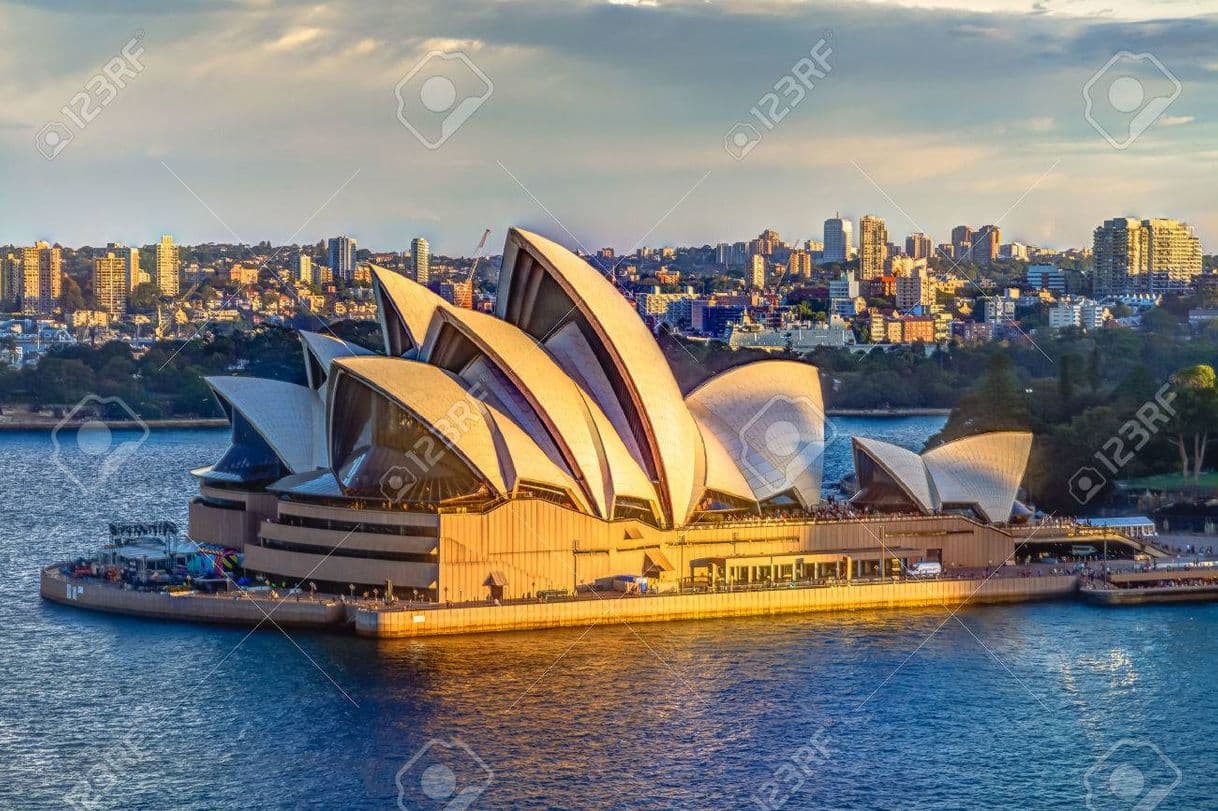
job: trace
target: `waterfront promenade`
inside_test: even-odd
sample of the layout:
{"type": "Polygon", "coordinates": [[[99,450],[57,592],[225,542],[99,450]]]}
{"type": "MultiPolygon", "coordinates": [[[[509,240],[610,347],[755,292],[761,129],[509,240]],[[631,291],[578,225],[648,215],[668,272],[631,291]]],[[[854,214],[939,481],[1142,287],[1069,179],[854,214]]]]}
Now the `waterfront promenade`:
{"type": "Polygon", "coordinates": [[[975,571],[926,580],[862,580],[831,584],[789,584],[744,590],[628,596],[613,592],[584,594],[564,599],[515,601],[499,605],[483,603],[387,603],[380,601],[244,590],[216,594],[137,591],[93,578],[76,578],[63,573],[59,564],[42,569],[39,590],[44,599],[73,607],[152,618],[246,625],[270,624],[352,631],[361,636],[379,638],[415,637],[530,630],[627,622],[638,623],[853,610],[1028,601],[1071,597],[1078,588],[1078,576],[1025,569],[991,575],[975,571]]]}

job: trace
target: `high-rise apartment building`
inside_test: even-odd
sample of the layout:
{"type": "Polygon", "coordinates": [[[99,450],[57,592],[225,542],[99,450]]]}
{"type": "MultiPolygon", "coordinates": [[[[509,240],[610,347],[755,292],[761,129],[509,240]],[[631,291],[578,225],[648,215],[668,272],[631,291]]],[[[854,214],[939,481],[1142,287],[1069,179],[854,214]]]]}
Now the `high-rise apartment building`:
{"type": "Polygon", "coordinates": [[[895,302],[898,309],[909,310],[919,306],[928,306],[935,303],[935,291],[934,280],[928,273],[925,267],[918,267],[906,275],[898,276],[895,281],[895,302]]]}
{"type": "Polygon", "coordinates": [[[1001,241],[1001,229],[996,225],[983,225],[973,236],[972,261],[978,264],[991,264],[998,258],[1001,241]]]}
{"type": "Polygon", "coordinates": [[[810,253],[804,250],[792,250],[788,262],[788,274],[791,279],[806,279],[811,277],[812,260],[810,253]]]}
{"type": "Polygon", "coordinates": [[[951,243],[953,247],[953,257],[957,262],[972,261],[974,232],[970,226],[961,225],[952,229],[951,236],[951,243]]]}
{"type": "Polygon", "coordinates": [[[725,242],[721,242],[716,245],[716,264],[725,268],[729,266],[731,259],[731,245],[725,242]]]}
{"type": "Polygon", "coordinates": [[[312,260],[310,256],[302,251],[299,251],[294,258],[292,271],[293,276],[296,281],[306,284],[312,284],[316,282],[314,275],[312,260]]]}
{"type": "Polygon", "coordinates": [[[744,242],[720,243],[716,248],[716,262],[723,267],[741,267],[747,263],[748,251],[748,244],[744,242]]]}
{"type": "Polygon", "coordinates": [[[1191,226],[1176,220],[1161,218],[1143,220],[1143,227],[1148,229],[1148,260],[1150,274],[1166,274],[1171,281],[1186,284],[1203,272],[1202,248],[1199,240],[1191,226]]]}
{"type": "Polygon", "coordinates": [[[20,300],[22,311],[40,314],[51,314],[58,304],[62,290],[62,260],[60,247],[51,247],[47,242],[39,241],[32,247],[21,249],[20,300]]]}
{"type": "Polygon", "coordinates": [[[155,255],[154,283],[162,295],[175,297],[179,294],[180,286],[180,268],[178,247],[174,243],[172,235],[162,235],[156,246],[155,255]]]}
{"type": "Polygon", "coordinates": [[[422,237],[415,237],[411,243],[411,277],[420,284],[427,285],[430,281],[430,254],[428,241],[422,237]]]}
{"type": "Polygon", "coordinates": [[[473,309],[473,287],[472,280],[464,281],[445,281],[440,286],[440,297],[456,307],[467,309],[473,309]]]}
{"type": "Polygon", "coordinates": [[[21,262],[19,255],[13,252],[9,252],[0,257],[0,303],[7,308],[15,307],[20,303],[22,287],[21,262]]]}
{"type": "Polygon", "coordinates": [[[905,243],[905,251],[906,255],[913,259],[926,259],[931,257],[933,250],[933,244],[931,238],[924,233],[918,232],[907,236],[905,243]]]}
{"type": "Polygon", "coordinates": [[[15,289],[20,308],[24,312],[35,312],[39,310],[38,303],[40,252],[40,248],[36,245],[32,247],[25,247],[20,249],[19,260],[18,283],[15,289]]]}
{"type": "Polygon", "coordinates": [[[833,218],[827,219],[824,224],[824,235],[823,262],[828,263],[842,263],[849,260],[853,249],[852,224],[850,220],[841,218],[839,213],[833,218]]]}
{"type": "Polygon", "coordinates": [[[125,256],[121,251],[108,250],[104,256],[94,257],[92,278],[94,305],[94,309],[102,310],[113,316],[122,316],[127,310],[129,287],[129,255],[125,256]]]}
{"type": "Polygon", "coordinates": [[[757,289],[764,289],[766,282],[766,268],[765,257],[760,254],[753,254],[750,261],[750,282],[751,286],[757,289]]]}
{"type": "Polygon", "coordinates": [[[782,244],[778,232],[772,229],[766,229],[760,234],[758,238],[752,241],[749,246],[751,254],[759,254],[768,257],[772,256],[775,252],[782,244]]]}
{"type": "Polygon", "coordinates": [[[123,269],[123,279],[128,293],[135,290],[140,282],[141,275],[140,264],[140,252],[138,248],[131,248],[121,243],[111,242],[106,245],[106,251],[122,261],[123,269]]]}
{"type": "Polygon", "coordinates": [[[328,252],[329,264],[334,278],[350,283],[353,279],[356,262],[356,240],[345,235],[329,239],[328,246],[328,252]]]}
{"type": "Polygon", "coordinates": [[[858,277],[861,282],[878,278],[884,275],[884,267],[887,251],[888,236],[885,221],[872,215],[864,215],[859,222],[859,264],[858,277]]]}
{"type": "Polygon", "coordinates": [[[1093,285],[1096,296],[1138,292],[1150,292],[1155,287],[1184,286],[1195,276],[1202,273],[1202,248],[1193,228],[1185,223],[1169,219],[1145,219],[1117,218],[1106,221],[1094,231],[1094,260],[1093,285]]]}

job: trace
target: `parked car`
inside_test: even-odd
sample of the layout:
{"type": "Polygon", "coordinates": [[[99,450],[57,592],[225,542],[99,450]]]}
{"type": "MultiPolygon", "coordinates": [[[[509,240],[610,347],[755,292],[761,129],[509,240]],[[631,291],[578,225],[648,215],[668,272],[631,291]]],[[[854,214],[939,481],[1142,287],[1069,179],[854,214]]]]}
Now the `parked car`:
{"type": "Polygon", "coordinates": [[[942,575],[943,571],[943,567],[940,561],[919,561],[908,567],[907,572],[911,577],[938,577],[942,575]]]}

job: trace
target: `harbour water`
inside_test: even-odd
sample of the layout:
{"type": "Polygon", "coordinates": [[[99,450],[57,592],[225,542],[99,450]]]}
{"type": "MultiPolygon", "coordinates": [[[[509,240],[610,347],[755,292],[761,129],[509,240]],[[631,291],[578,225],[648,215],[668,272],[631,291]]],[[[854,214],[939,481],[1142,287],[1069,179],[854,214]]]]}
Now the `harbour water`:
{"type": "MultiPolygon", "coordinates": [[[[91,550],[112,518],[180,521],[195,484],[187,471],[216,459],[228,440],[225,431],[156,431],[110,473],[96,495],[87,495],[55,465],[47,433],[0,434],[0,753],[0,807],[179,808],[385,808],[442,806],[461,796],[477,807],[1069,808],[1094,808],[1132,808],[1148,798],[1167,808],[1211,807],[1218,790],[1212,743],[1218,735],[1218,697],[1212,673],[1218,658],[1218,606],[1210,604],[1107,609],[1073,602],[843,614],[604,627],[478,637],[378,642],[333,634],[160,623],[77,611],[38,600],[38,566],[91,550]]],[[[840,435],[864,434],[918,448],[942,417],[835,419],[840,435]]],[[[849,442],[832,443],[826,455],[826,481],[850,470],[849,442]]]]}

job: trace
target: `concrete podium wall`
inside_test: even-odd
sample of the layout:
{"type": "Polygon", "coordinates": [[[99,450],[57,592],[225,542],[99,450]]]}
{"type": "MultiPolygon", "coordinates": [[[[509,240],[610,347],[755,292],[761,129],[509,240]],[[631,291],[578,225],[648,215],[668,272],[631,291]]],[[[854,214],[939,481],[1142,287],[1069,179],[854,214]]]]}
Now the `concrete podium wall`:
{"type": "Polygon", "coordinates": [[[164,593],[134,591],[107,584],[66,578],[58,572],[57,566],[42,570],[40,581],[40,593],[43,598],[60,604],[100,611],[153,618],[235,624],[253,626],[265,621],[265,627],[275,627],[265,618],[268,613],[275,623],[282,626],[309,627],[338,626],[346,621],[345,607],[338,599],[326,602],[277,598],[228,595],[209,596],[201,595],[174,596],[164,593]]]}
{"type": "Polygon", "coordinates": [[[602,599],[415,610],[359,608],[355,614],[355,629],[359,635],[382,638],[409,637],[522,630],[628,622],[648,622],[788,614],[840,610],[1011,602],[1070,597],[1077,591],[1078,579],[1072,575],[1025,578],[995,578],[988,580],[943,580],[863,584],[842,586],[645,597],[606,596],[602,599]]]}

